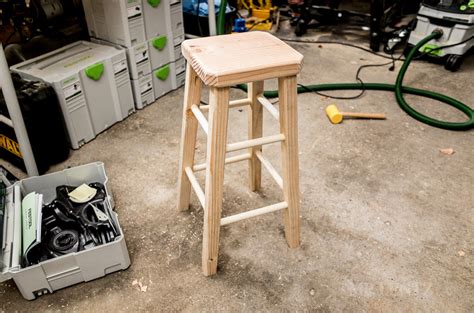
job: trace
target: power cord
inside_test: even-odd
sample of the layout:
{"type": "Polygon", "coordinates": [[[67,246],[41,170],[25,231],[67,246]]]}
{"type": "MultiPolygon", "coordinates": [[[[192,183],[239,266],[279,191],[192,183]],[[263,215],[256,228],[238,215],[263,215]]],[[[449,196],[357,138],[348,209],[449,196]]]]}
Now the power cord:
{"type": "MultiPolygon", "coordinates": [[[[369,64],[363,65],[359,67],[356,73],[355,80],[360,84],[361,90],[357,95],[348,97],[334,96],[330,95],[308,88],[308,86],[301,84],[297,85],[309,92],[317,94],[321,96],[337,100],[354,100],[359,98],[364,95],[366,91],[363,80],[359,77],[363,69],[371,67],[379,67],[386,66],[391,64],[392,65],[389,69],[390,71],[394,71],[396,67],[396,62],[400,61],[404,61],[402,53],[398,58],[394,58],[393,53],[388,57],[384,55],[379,54],[372,51],[363,47],[343,42],[335,42],[329,41],[328,43],[336,44],[340,44],[346,46],[357,48],[375,55],[378,56],[391,59],[391,61],[386,63],[378,64],[369,64]]],[[[427,49],[420,54],[413,58],[413,60],[417,60],[432,52],[460,45],[470,41],[470,40],[474,39],[474,36],[471,37],[458,43],[442,46],[427,49]]],[[[322,41],[299,41],[301,42],[322,43],[322,41]]]]}
{"type": "Polygon", "coordinates": [[[283,41],[290,42],[302,43],[321,44],[334,44],[346,46],[358,49],[377,56],[388,59],[392,59],[391,57],[386,55],[375,52],[367,48],[354,44],[346,42],[340,41],[336,41],[314,40],[302,40],[287,38],[281,37],[277,37],[283,41]]]}
{"type": "Polygon", "coordinates": [[[364,81],[359,77],[363,69],[371,67],[379,67],[386,66],[391,64],[392,65],[389,69],[390,71],[394,71],[396,62],[401,60],[402,55],[395,59],[391,53],[391,61],[386,63],[378,64],[371,64],[361,65],[358,69],[356,73],[355,80],[360,83],[361,90],[358,95],[348,97],[336,96],[329,95],[321,92],[309,89],[308,87],[302,84],[297,85],[301,87],[309,92],[312,92],[321,96],[333,99],[340,100],[353,100],[357,99],[361,97],[365,94],[366,89],[365,88],[364,81]]]}

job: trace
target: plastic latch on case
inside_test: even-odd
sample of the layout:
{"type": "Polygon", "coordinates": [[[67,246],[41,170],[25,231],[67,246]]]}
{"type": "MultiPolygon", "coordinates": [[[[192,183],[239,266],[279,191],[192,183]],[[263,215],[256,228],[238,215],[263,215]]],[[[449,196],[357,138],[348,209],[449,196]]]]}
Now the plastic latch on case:
{"type": "Polygon", "coordinates": [[[152,45],[157,49],[161,51],[162,50],[163,50],[166,45],[167,41],[167,39],[166,35],[162,35],[162,36],[157,37],[153,39],[152,40],[152,45]]]}
{"type": "Polygon", "coordinates": [[[159,79],[163,81],[166,80],[169,75],[170,70],[169,65],[165,65],[167,66],[162,67],[159,69],[155,71],[155,76],[159,79]]]}

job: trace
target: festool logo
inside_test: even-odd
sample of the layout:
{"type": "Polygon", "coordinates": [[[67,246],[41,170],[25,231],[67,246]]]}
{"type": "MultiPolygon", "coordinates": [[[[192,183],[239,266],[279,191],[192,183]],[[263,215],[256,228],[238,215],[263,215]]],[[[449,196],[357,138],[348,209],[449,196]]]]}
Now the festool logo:
{"type": "Polygon", "coordinates": [[[69,63],[64,66],[65,68],[70,67],[79,63],[90,58],[89,54],[88,56],[87,54],[86,56],[84,56],[78,59],[73,61],[74,62],[69,63]]]}
{"type": "Polygon", "coordinates": [[[69,78],[64,81],[63,82],[63,86],[64,86],[78,79],[77,78],[76,76],[75,76],[73,76],[69,78]]]}

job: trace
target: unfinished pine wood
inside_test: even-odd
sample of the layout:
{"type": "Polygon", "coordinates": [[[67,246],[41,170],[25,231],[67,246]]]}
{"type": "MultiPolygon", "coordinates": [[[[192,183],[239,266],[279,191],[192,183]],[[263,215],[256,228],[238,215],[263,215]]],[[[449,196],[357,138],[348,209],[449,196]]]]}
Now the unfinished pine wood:
{"type": "Polygon", "coordinates": [[[186,167],[185,170],[185,172],[198,198],[198,199],[203,207],[205,206],[205,196],[204,192],[200,186],[199,183],[196,178],[193,171],[190,167],[186,167]]]}
{"type": "Polygon", "coordinates": [[[198,122],[190,108],[195,104],[199,106],[201,94],[201,90],[202,82],[188,62],[186,75],[184,99],[183,114],[180,154],[180,160],[178,182],[178,210],[186,210],[189,208],[191,189],[191,185],[185,171],[186,167],[193,168],[198,122]]]}
{"type": "Polygon", "coordinates": [[[208,122],[206,118],[201,111],[197,105],[193,104],[191,107],[191,111],[192,111],[195,117],[198,121],[205,133],[208,134],[208,122]]]}
{"type": "Polygon", "coordinates": [[[274,212],[280,210],[286,209],[288,206],[286,202],[282,202],[256,209],[245,212],[240,213],[222,218],[221,221],[221,226],[223,226],[236,222],[250,218],[269,213],[274,212]]]}
{"type": "MultiPolygon", "coordinates": [[[[229,102],[229,109],[250,105],[251,101],[249,99],[245,98],[246,99],[241,99],[233,100],[229,102]]],[[[201,105],[200,108],[200,110],[204,112],[209,110],[209,105],[201,105]]]]}
{"type": "Polygon", "coordinates": [[[202,269],[205,276],[216,274],[217,268],[220,226],[224,176],[224,172],[226,149],[229,100],[229,88],[216,88],[212,87],[210,90],[210,103],[208,119],[209,125],[209,133],[207,146],[206,169],[205,203],[204,214],[203,246],[202,251],[202,269]]]}
{"type": "MultiPolygon", "coordinates": [[[[261,138],[263,134],[263,108],[258,101],[258,97],[262,95],[264,90],[264,81],[260,81],[256,82],[248,83],[248,98],[252,101],[248,109],[248,139],[254,139],[261,138]]],[[[251,156],[249,163],[249,188],[253,191],[258,191],[261,187],[261,176],[262,170],[260,161],[255,154],[262,151],[262,145],[249,148],[248,152],[251,156]]]]}
{"type": "Polygon", "coordinates": [[[267,98],[263,96],[259,96],[258,99],[259,103],[278,121],[279,121],[279,112],[267,98]]]}
{"type": "Polygon", "coordinates": [[[293,248],[298,247],[300,243],[300,210],[299,171],[298,129],[297,116],[297,89],[296,76],[279,78],[278,82],[279,86],[280,126],[280,132],[285,135],[286,140],[281,143],[281,151],[283,179],[283,189],[285,201],[288,203],[288,207],[284,212],[285,235],[288,245],[293,248]]]}
{"type": "Polygon", "coordinates": [[[202,80],[205,85],[219,87],[268,79],[296,75],[300,72],[303,58],[301,54],[279,39],[266,32],[253,31],[245,33],[217,36],[186,40],[182,43],[182,51],[184,56],[202,80]]]}
{"type": "Polygon", "coordinates": [[[367,113],[349,112],[341,112],[339,113],[345,117],[355,118],[374,119],[386,119],[386,114],[382,113],[367,113]]]}
{"type": "Polygon", "coordinates": [[[264,164],[264,166],[275,181],[278,185],[279,187],[283,189],[283,180],[271,163],[266,159],[264,158],[262,153],[261,151],[257,151],[256,154],[257,157],[260,161],[263,166],[264,164]]]}
{"type": "MultiPolygon", "coordinates": [[[[243,154],[230,157],[227,157],[225,160],[225,165],[238,162],[250,159],[251,155],[247,153],[243,154]]],[[[203,164],[198,164],[193,167],[193,171],[195,172],[205,170],[206,168],[206,163],[201,163],[203,164]]]]}
{"type": "Polygon", "coordinates": [[[273,143],[278,142],[285,140],[285,136],[283,134],[279,134],[277,135],[273,135],[254,139],[246,140],[244,141],[227,144],[227,152],[231,152],[249,148],[273,143]]]}

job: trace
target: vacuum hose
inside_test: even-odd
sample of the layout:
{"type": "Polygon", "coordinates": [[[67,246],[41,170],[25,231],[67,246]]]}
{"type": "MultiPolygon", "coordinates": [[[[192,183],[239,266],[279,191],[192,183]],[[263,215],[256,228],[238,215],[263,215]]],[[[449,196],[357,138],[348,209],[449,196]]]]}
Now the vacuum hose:
{"type": "MultiPolygon", "coordinates": [[[[439,128],[450,130],[468,130],[474,128],[474,110],[465,104],[457,100],[442,94],[426,90],[403,86],[403,80],[407,70],[416,53],[420,48],[433,39],[437,39],[442,36],[442,32],[438,31],[434,32],[420,41],[415,45],[406,58],[398,74],[395,84],[369,83],[360,84],[358,83],[346,83],[326,84],[310,85],[297,88],[298,93],[315,92],[341,90],[376,90],[391,91],[395,93],[396,99],[400,107],[409,115],[420,122],[439,128]],[[464,113],[469,119],[462,122],[451,122],[438,120],[425,115],[412,108],[405,100],[404,94],[410,94],[429,98],[440,101],[457,109],[464,113]]],[[[278,91],[265,91],[264,96],[270,98],[274,98],[278,97],[278,91]]],[[[240,84],[237,87],[247,92],[247,86],[240,84]]]]}

